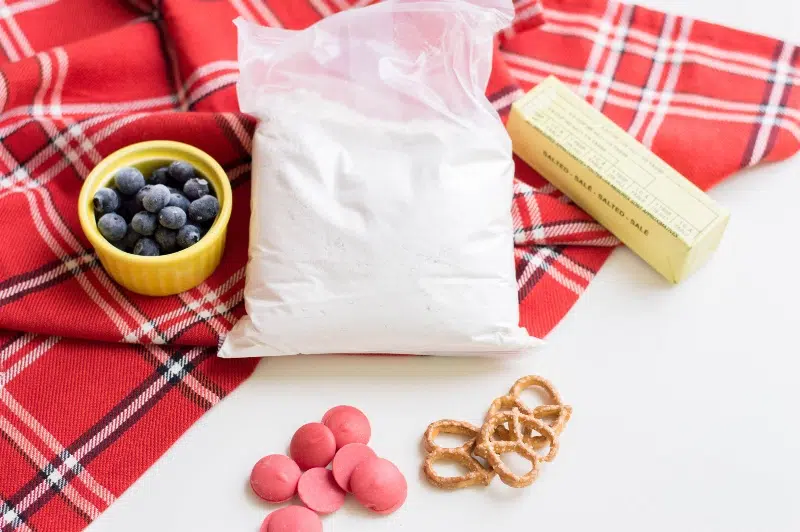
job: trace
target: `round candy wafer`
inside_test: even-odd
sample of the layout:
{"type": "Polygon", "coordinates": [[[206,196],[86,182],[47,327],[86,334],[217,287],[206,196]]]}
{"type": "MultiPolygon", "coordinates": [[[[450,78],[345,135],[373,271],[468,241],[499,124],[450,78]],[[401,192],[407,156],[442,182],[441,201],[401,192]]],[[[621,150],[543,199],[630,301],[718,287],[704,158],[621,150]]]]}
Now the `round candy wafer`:
{"type": "Polygon", "coordinates": [[[299,506],[290,506],[278,510],[269,515],[265,521],[267,525],[266,532],[322,532],[322,523],[318,515],[310,509],[299,506]]]}
{"type": "Polygon", "coordinates": [[[332,463],[332,472],[337,484],[345,491],[351,492],[349,485],[352,474],[356,467],[364,460],[376,457],[375,452],[369,447],[363,444],[357,443],[351,443],[341,448],[336,454],[332,463]]]}
{"type": "Polygon", "coordinates": [[[328,514],[336,511],[344,504],[346,492],[336,483],[332,471],[325,468],[311,468],[302,474],[298,484],[298,494],[301,501],[310,509],[320,514],[328,514]]]}
{"type": "Polygon", "coordinates": [[[367,508],[379,514],[389,514],[400,508],[407,497],[407,483],[405,478],[396,466],[387,460],[375,457],[362,462],[354,469],[350,482],[350,486],[354,495],[359,502],[367,508]]]}
{"type": "Polygon", "coordinates": [[[351,443],[356,443],[367,444],[371,436],[371,427],[369,421],[363,412],[356,408],[351,406],[342,405],[333,408],[326,413],[323,417],[323,424],[331,430],[335,437],[337,450],[351,443]]]}
{"type": "Polygon", "coordinates": [[[320,423],[308,423],[297,430],[290,443],[290,454],[292,458],[303,471],[316,467],[326,467],[334,457],[336,450],[336,444],[334,436],[328,427],[320,423]]]}
{"type": "Polygon", "coordinates": [[[285,502],[294,496],[301,475],[301,471],[297,464],[286,455],[268,455],[259,460],[253,468],[250,478],[250,486],[258,496],[267,501],[275,503],[285,502]]]}

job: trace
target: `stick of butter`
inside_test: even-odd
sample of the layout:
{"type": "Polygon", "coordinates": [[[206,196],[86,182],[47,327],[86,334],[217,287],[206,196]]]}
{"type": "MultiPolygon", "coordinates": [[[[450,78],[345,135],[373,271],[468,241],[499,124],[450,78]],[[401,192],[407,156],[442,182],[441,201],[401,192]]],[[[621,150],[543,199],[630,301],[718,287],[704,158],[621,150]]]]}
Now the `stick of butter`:
{"type": "Polygon", "coordinates": [[[729,219],[729,212],[718,205],[701,190],[551,75],[513,104],[507,125],[515,153],[671,282],[677,283],[699,268],[716,250],[729,219]]]}

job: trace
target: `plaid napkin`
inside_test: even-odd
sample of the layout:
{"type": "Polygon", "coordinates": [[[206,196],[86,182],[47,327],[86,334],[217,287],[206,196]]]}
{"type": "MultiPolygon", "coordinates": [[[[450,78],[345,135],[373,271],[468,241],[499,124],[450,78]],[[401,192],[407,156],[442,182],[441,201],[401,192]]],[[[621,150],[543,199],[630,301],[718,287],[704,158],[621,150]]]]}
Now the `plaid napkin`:
{"type": "MultiPolygon", "coordinates": [[[[248,233],[250,150],[254,122],[237,112],[234,16],[241,16],[265,25],[302,28],[336,12],[370,2],[341,0],[183,0],[98,2],[94,0],[0,0],[0,309],[0,531],[82,530],[144,472],[191,424],[252,373],[254,360],[217,360],[216,345],[240,315],[248,233]],[[144,139],[170,139],[194,144],[221,161],[233,184],[235,204],[224,263],[206,283],[177,297],[151,299],[127,292],[108,278],[80,230],[75,204],[83,178],[101,158],[119,148],[144,139]]],[[[549,74],[555,74],[700,186],[706,189],[737,170],[766,160],[777,161],[797,152],[800,134],[800,59],[797,47],[773,39],[606,0],[519,0],[514,27],[500,35],[488,95],[502,113],[527,89],[549,74]]],[[[519,164],[513,207],[522,322],[536,336],[546,335],[573,305],[608,256],[616,240],[523,164],[519,164]]]]}

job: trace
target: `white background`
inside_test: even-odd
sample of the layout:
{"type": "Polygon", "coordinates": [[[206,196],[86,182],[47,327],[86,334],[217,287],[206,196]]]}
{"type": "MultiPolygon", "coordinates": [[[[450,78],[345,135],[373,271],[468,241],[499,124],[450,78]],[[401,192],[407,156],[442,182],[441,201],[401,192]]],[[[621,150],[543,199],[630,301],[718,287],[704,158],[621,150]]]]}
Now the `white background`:
{"type": "MultiPolygon", "coordinates": [[[[325,532],[534,530],[549,531],[800,531],[800,367],[800,250],[800,158],[734,176],[712,191],[712,196],[732,210],[733,216],[721,248],[708,266],[680,286],[671,287],[626,249],[618,249],[577,304],[533,357],[509,362],[431,358],[297,357],[262,361],[254,376],[203,418],[88,529],[92,532],[195,531],[255,532],[271,507],[251,494],[246,484],[251,466],[263,455],[284,452],[296,427],[319,419],[329,407],[344,403],[362,407],[373,421],[373,448],[399,466],[410,482],[407,504],[390,517],[372,517],[350,500],[341,511],[324,519],[325,532]],[[575,412],[562,438],[560,455],[530,488],[515,491],[495,481],[490,488],[445,492],[430,488],[418,473],[422,457],[418,441],[429,421],[449,417],[479,422],[492,398],[503,394],[518,376],[536,372],[554,381],[575,412]]],[[[800,42],[800,3],[793,0],[642,0],[642,4],[800,42]]]]}

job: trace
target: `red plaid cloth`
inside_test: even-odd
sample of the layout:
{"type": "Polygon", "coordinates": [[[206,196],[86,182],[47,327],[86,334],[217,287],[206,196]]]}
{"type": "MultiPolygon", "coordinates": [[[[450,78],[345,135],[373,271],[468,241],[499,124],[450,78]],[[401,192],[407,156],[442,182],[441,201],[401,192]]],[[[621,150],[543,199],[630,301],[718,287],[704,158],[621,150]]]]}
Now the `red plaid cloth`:
{"type": "MultiPolygon", "coordinates": [[[[253,121],[237,112],[235,31],[229,21],[238,15],[267,25],[302,28],[339,10],[367,3],[342,0],[131,0],[124,2],[89,0],[0,0],[0,233],[3,237],[0,259],[0,530],[80,531],[142,474],[194,421],[252,373],[254,360],[218,360],[214,355],[220,339],[240,315],[249,217],[249,155],[253,121]],[[101,158],[122,146],[146,139],[171,139],[194,144],[216,157],[231,176],[236,201],[224,263],[206,283],[180,296],[154,299],[133,295],[111,282],[81,232],[75,204],[84,177],[101,158]]],[[[798,150],[800,134],[800,56],[796,47],[776,40],[629,5],[594,0],[522,0],[514,27],[502,34],[488,95],[500,111],[547,74],[555,74],[704,189],[731,173],[764,160],[782,160],[798,150]]],[[[513,203],[522,322],[534,335],[543,336],[552,329],[582,293],[617,241],[521,163],[513,203]]]]}

